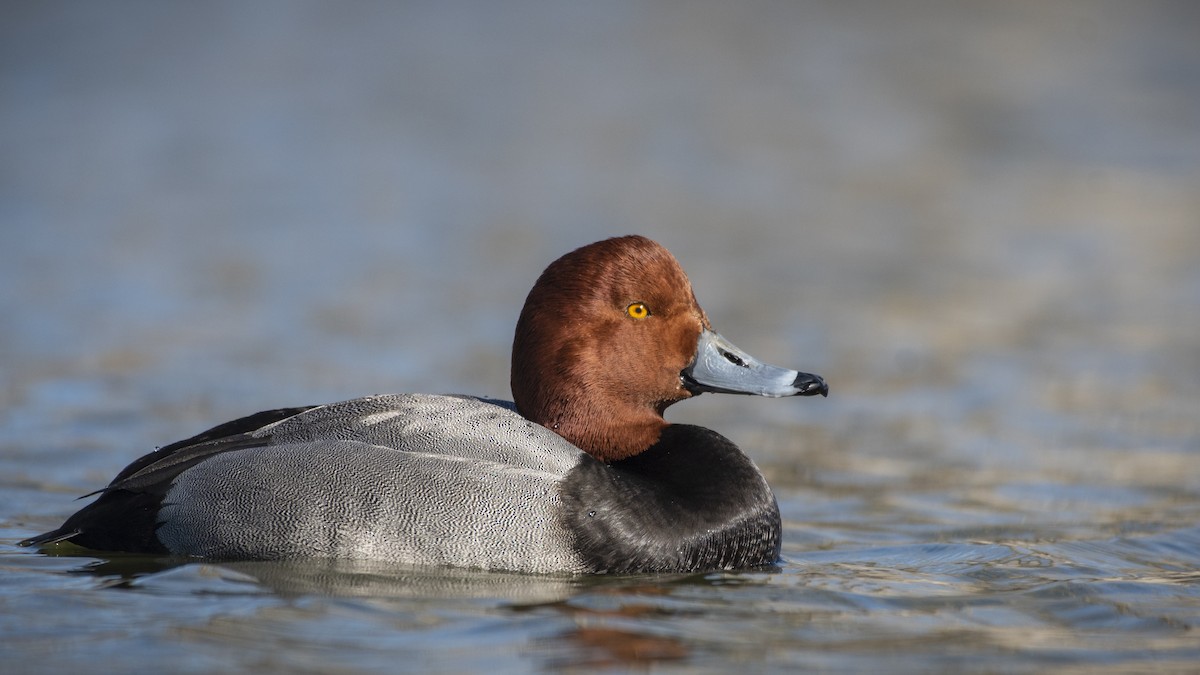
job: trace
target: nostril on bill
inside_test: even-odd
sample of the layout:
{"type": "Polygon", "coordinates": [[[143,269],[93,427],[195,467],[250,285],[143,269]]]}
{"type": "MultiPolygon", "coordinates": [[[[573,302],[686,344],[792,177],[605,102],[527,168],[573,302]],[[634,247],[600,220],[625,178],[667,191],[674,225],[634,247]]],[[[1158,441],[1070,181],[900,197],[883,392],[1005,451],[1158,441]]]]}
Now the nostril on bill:
{"type": "Polygon", "coordinates": [[[746,368],[750,367],[743,360],[735,354],[719,348],[720,355],[730,362],[740,367],[746,368]]]}

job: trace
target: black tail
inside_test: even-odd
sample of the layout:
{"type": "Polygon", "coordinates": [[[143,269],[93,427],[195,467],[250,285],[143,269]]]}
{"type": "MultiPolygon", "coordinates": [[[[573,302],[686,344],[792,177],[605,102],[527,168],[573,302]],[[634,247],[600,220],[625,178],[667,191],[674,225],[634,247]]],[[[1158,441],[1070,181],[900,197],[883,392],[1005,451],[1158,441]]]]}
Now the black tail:
{"type": "Polygon", "coordinates": [[[305,406],[264,411],[219,425],[188,439],[171,444],[138,459],[121,471],[106,488],[84,495],[81,499],[99,494],[99,498],[70,517],[58,529],[23,540],[17,544],[24,547],[41,546],[71,540],[77,545],[94,550],[157,553],[169,552],[154,535],[158,525],[158,512],[165,493],[180,473],[217,453],[268,445],[270,439],[250,436],[249,432],[308,410],[315,406],[305,406]]]}
{"type": "Polygon", "coordinates": [[[82,532],[74,528],[69,528],[64,527],[23,540],[18,542],[18,546],[26,547],[37,546],[42,546],[69,540],[82,532]]]}

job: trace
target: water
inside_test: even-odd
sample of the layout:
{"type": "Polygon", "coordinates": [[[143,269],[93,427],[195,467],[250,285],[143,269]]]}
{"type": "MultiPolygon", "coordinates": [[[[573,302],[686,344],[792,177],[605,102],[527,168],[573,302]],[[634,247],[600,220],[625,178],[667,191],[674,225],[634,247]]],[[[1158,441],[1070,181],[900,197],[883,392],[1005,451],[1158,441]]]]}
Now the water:
{"type": "Polygon", "coordinates": [[[39,3],[10,11],[0,33],[0,671],[391,672],[578,670],[1192,671],[1200,655],[1200,108],[1200,13],[1188,3],[923,3],[896,5],[826,3],[561,6],[554,3],[76,5],[39,3]],[[635,230],[662,241],[681,259],[718,330],[763,360],[824,374],[833,394],[823,401],[706,396],[671,409],[668,418],[714,427],[747,449],[774,486],[785,521],[784,561],[772,571],[583,579],[542,578],[345,563],[203,564],[129,557],[45,556],[14,543],[60,523],[87,493],[143,452],[246,412],[395,390],[506,396],[508,343],[519,306],[540,269],[566,249],[635,230]]]}

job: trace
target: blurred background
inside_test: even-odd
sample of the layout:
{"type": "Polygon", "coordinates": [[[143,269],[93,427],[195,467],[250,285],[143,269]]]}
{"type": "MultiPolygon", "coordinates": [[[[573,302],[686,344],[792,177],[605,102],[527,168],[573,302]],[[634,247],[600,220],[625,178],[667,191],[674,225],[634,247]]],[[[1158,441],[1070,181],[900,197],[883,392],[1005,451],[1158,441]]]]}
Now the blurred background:
{"type": "MultiPolygon", "coordinates": [[[[0,470],[0,486],[23,489],[3,515],[15,538],[54,525],[77,505],[63,499],[95,488],[144,451],[253,410],[399,391],[454,392],[507,397],[510,335],[525,294],[544,266],[564,252],[604,237],[639,232],[660,241],[679,257],[717,330],[762,360],[823,374],[832,386],[830,399],[769,401],[709,395],[671,409],[670,420],[704,423],[735,439],[764,468],[780,496],[793,560],[816,548],[933,540],[1101,538],[1195,527],[1200,511],[1200,6],[1188,1],[1122,2],[299,2],[10,2],[0,23],[0,470]]],[[[1199,534],[1157,557],[1195,569],[1199,534]]]]}
{"type": "Polygon", "coordinates": [[[697,401],[701,418],[726,412],[815,422],[841,434],[890,415],[932,417],[928,433],[941,437],[967,421],[1048,451],[1072,418],[1102,447],[1197,449],[1200,401],[1200,39],[1200,9],[1187,2],[654,3],[56,3],[11,6],[0,32],[0,401],[7,429],[79,406],[95,416],[134,415],[160,442],[242,411],[389,391],[449,391],[506,396],[509,340],[524,295],[544,265],[568,250],[603,237],[636,232],[658,239],[681,259],[717,329],[762,359],[825,374],[835,393],[829,403],[697,401]]]}

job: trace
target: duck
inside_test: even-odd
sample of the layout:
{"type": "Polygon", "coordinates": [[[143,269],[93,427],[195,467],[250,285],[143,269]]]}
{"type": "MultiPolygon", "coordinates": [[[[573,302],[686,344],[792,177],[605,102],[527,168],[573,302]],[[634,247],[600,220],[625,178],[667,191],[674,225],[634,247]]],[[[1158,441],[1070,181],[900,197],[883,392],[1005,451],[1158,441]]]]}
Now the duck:
{"type": "Polygon", "coordinates": [[[541,574],[692,572],[770,567],[779,561],[783,527],[775,495],[754,462],[731,440],[703,426],[667,423],[663,413],[671,404],[709,392],[771,397],[828,395],[828,384],[819,375],[764,364],[715,332],[679,262],[666,248],[645,236],[631,235],[598,241],[561,256],[544,270],[529,293],[516,323],[511,360],[511,401],[464,395],[385,394],[334,403],[267,410],[227,422],[133,460],[59,528],[18,542],[21,546],[47,548],[69,544],[86,549],[225,561],[336,558],[541,574]]]}

